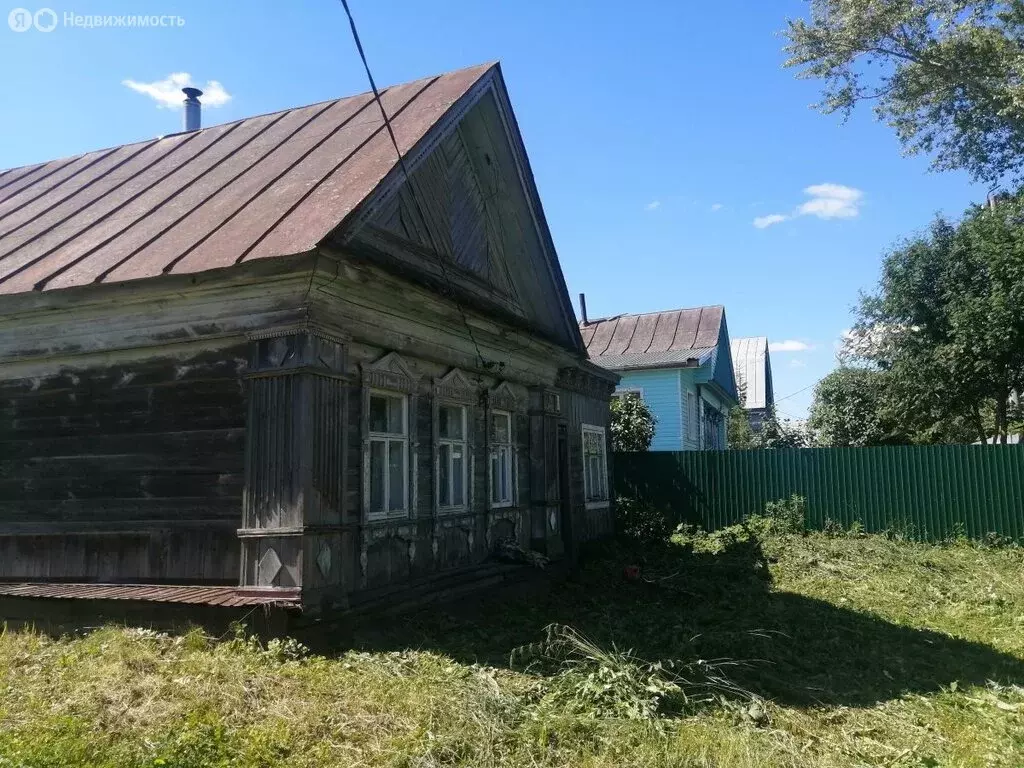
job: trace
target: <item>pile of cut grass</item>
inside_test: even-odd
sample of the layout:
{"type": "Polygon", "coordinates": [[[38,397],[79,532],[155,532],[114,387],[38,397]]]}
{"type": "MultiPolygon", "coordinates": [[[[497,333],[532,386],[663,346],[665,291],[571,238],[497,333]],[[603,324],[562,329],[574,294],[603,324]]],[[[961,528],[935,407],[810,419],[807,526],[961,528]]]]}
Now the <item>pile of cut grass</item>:
{"type": "MultiPolygon", "coordinates": [[[[878,536],[832,538],[815,534],[767,537],[695,535],[643,551],[618,545],[590,556],[577,576],[539,596],[463,603],[457,610],[433,608],[342,636],[310,639],[323,655],[307,654],[292,642],[214,641],[197,632],[170,637],[135,629],[106,628],[81,637],[54,639],[21,630],[0,636],[0,766],[245,766],[895,766],[1024,766],[1024,550],[958,543],[939,546],[897,541],[878,536]],[[649,662],[660,671],[659,661],[726,658],[752,662],[729,670],[733,683],[755,697],[718,697],[687,709],[657,709],[649,720],[590,715],[579,699],[551,695],[565,672],[509,664],[513,648],[538,641],[552,623],[572,626],[598,648],[624,651],[599,655],[614,681],[621,659],[649,662]],[[623,578],[626,565],[641,565],[640,580],[623,578]]],[[[586,681],[587,668],[576,668],[574,682],[586,681]]]]}

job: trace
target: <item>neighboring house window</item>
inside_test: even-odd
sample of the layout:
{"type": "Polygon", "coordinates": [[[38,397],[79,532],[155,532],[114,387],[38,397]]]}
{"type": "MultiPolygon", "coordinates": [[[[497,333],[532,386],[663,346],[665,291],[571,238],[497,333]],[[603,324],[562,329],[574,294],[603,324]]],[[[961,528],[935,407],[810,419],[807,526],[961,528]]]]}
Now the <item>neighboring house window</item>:
{"type": "Polygon", "coordinates": [[[711,407],[704,408],[704,443],[703,448],[709,450],[720,450],[724,447],[722,439],[723,435],[723,424],[724,420],[720,411],[711,407]]]}
{"type": "Polygon", "coordinates": [[[500,411],[491,411],[489,419],[490,472],[490,506],[508,506],[514,503],[514,464],[515,456],[512,438],[512,421],[510,412],[500,411]]]}
{"type": "Polygon", "coordinates": [[[687,412],[687,428],[688,438],[691,442],[695,442],[698,438],[698,414],[696,398],[693,392],[686,392],[687,412]]]}
{"type": "Polygon", "coordinates": [[[466,506],[467,445],[466,410],[463,406],[439,405],[438,410],[437,483],[439,508],[461,508],[466,506]]]}
{"type": "Polygon", "coordinates": [[[405,514],[407,510],[408,476],[408,398],[404,395],[376,391],[369,394],[369,450],[367,459],[369,478],[369,497],[368,512],[371,517],[382,517],[405,514]]]}
{"type": "Polygon", "coordinates": [[[621,400],[630,397],[634,397],[642,400],[642,391],[639,389],[622,389],[624,390],[619,390],[613,393],[611,399],[616,400],[621,400]]]}

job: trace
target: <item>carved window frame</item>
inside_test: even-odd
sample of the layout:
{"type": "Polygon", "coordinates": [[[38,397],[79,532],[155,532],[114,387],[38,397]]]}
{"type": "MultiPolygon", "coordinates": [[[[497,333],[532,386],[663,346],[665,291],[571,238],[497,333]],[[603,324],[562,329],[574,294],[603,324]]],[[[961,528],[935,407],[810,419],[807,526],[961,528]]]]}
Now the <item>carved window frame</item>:
{"type": "Polygon", "coordinates": [[[608,454],[607,433],[604,427],[583,423],[581,427],[581,454],[583,466],[582,470],[584,485],[584,499],[587,509],[593,509],[607,507],[610,500],[608,470],[608,454]],[[593,487],[595,479],[590,478],[590,459],[595,456],[599,458],[598,466],[597,487],[593,487]],[[587,444],[588,434],[596,438],[599,449],[596,453],[588,453],[587,444]]]}
{"type": "Polygon", "coordinates": [[[502,382],[493,388],[489,393],[486,417],[486,437],[487,443],[486,460],[486,496],[488,509],[500,509],[516,507],[519,503],[519,485],[520,475],[518,441],[516,430],[516,415],[524,410],[523,402],[508,382],[502,382]],[[508,450],[509,484],[510,490],[509,499],[495,501],[493,494],[495,477],[494,473],[495,461],[500,462],[501,448],[508,450]],[[507,418],[508,430],[508,441],[496,444],[493,438],[492,419],[495,415],[507,418]]]}
{"type": "Polygon", "coordinates": [[[412,516],[417,498],[417,446],[416,425],[417,389],[415,380],[406,362],[395,351],[384,355],[377,362],[362,366],[362,403],[361,426],[363,454],[362,459],[362,501],[363,517],[368,523],[394,520],[407,520],[412,516]],[[401,509],[387,510],[387,503],[384,510],[374,511],[370,508],[371,457],[372,443],[381,440],[393,441],[403,439],[404,468],[403,477],[404,504],[401,509]],[[376,395],[402,398],[404,435],[400,437],[396,434],[372,432],[370,428],[370,398],[376,395]]]}
{"type": "Polygon", "coordinates": [[[479,399],[477,389],[467,375],[457,368],[435,380],[433,389],[432,420],[433,447],[434,511],[437,516],[464,513],[474,507],[475,449],[474,433],[475,415],[474,407],[479,399]],[[463,474],[463,504],[441,506],[440,470],[441,444],[462,445],[464,451],[463,474]],[[442,407],[460,409],[463,421],[463,440],[458,440],[440,437],[440,411],[442,407]]]}

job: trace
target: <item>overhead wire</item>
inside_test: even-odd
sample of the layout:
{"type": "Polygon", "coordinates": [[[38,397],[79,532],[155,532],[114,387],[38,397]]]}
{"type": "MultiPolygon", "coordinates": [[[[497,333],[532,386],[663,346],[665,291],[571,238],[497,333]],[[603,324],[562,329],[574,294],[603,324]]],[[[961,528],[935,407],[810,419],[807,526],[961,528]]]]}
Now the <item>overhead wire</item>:
{"type": "MultiPolygon", "coordinates": [[[[347,0],[340,0],[348,19],[354,41],[368,79],[375,100],[380,110],[386,130],[398,157],[398,163],[406,182],[418,216],[426,227],[428,220],[420,203],[404,158],[374,79],[350,8],[347,0]]],[[[459,300],[442,255],[434,253],[436,260],[449,295],[455,304],[475,350],[480,369],[489,370],[496,367],[503,367],[504,363],[487,361],[478,343],[464,307],[459,300]]],[[[433,249],[429,249],[433,254],[433,249]]]]}

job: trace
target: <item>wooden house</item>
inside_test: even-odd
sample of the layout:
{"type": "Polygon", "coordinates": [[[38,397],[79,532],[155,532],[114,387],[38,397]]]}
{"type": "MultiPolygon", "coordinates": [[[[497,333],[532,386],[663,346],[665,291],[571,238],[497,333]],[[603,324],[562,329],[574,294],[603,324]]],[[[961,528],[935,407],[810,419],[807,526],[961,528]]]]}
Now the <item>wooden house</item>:
{"type": "Polygon", "coordinates": [[[724,306],[703,307],[584,320],[579,326],[593,363],[621,375],[615,397],[638,396],[645,401],[656,420],[651,451],[720,450],[727,448],[728,411],[739,403],[724,306]]]}
{"type": "Polygon", "coordinates": [[[480,581],[499,542],[558,558],[612,530],[606,421],[616,377],[588,361],[499,66],[484,65],[385,89],[380,96],[405,161],[403,168],[372,93],[359,95],[0,173],[0,596],[0,612],[42,610],[44,601],[72,600],[86,613],[116,600],[198,606],[279,605],[310,615],[480,581]]]}
{"type": "Polygon", "coordinates": [[[765,420],[773,415],[775,407],[773,381],[769,345],[767,336],[732,339],[732,360],[742,407],[746,410],[751,427],[755,432],[760,430],[765,420]]]}

